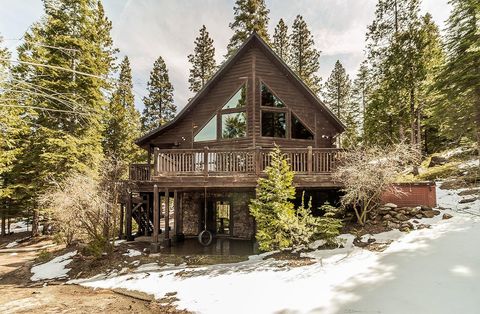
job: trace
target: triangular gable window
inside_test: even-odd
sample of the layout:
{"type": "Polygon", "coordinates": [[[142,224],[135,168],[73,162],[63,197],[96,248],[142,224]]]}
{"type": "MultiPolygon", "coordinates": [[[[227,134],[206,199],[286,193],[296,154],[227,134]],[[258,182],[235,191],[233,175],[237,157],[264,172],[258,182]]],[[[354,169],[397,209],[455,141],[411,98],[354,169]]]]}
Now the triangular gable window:
{"type": "Polygon", "coordinates": [[[217,136],[217,116],[215,115],[216,116],[212,117],[210,121],[195,135],[194,140],[195,142],[206,141],[216,140],[217,136]]]}
{"type": "Polygon", "coordinates": [[[291,134],[292,138],[297,139],[313,139],[313,135],[305,126],[299,119],[292,114],[291,117],[291,134]]]}
{"type": "Polygon", "coordinates": [[[262,83],[261,86],[261,105],[263,106],[270,107],[274,107],[281,108],[285,107],[284,103],[272,93],[266,85],[262,83]]]}
{"type": "Polygon", "coordinates": [[[229,100],[222,108],[222,110],[229,109],[237,108],[241,108],[245,107],[246,103],[246,96],[247,98],[246,92],[246,88],[245,83],[229,100]]]}

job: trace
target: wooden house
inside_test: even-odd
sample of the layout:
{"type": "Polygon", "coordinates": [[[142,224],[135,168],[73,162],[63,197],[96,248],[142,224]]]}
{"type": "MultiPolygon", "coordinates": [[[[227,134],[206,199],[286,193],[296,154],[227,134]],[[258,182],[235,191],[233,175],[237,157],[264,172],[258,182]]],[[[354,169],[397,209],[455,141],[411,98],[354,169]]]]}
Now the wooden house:
{"type": "Polygon", "coordinates": [[[254,197],[257,180],[269,162],[269,152],[276,143],[288,157],[295,174],[294,182],[298,191],[305,190],[313,196],[315,203],[323,203],[330,195],[329,191],[339,189],[330,176],[339,151],[335,146],[336,138],[345,128],[339,120],[272,50],[255,32],[246,41],[172,121],[142,136],[136,143],[148,152],[148,164],[131,164],[130,171],[131,192],[126,203],[126,237],[132,240],[132,217],[139,225],[139,234],[151,236],[157,242],[159,231],[167,242],[178,236],[196,236],[206,226],[214,235],[251,240],[254,236],[254,222],[249,213],[248,206],[250,199],[254,197]]]}

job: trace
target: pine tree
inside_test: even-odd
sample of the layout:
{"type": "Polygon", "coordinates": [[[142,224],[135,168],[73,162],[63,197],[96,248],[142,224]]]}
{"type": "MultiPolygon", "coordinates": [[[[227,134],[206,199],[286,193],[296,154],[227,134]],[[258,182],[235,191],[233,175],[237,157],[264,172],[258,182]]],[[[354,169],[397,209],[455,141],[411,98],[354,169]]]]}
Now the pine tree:
{"type": "MultiPolygon", "coordinates": [[[[22,206],[32,206],[35,210],[37,195],[48,189],[52,179],[59,180],[73,172],[97,172],[103,157],[102,145],[103,111],[106,106],[105,90],[110,89],[110,83],[107,78],[113,65],[115,51],[112,47],[112,40],[110,36],[111,22],[106,18],[100,0],[60,0],[55,2],[44,1],[45,15],[40,22],[34,24],[24,37],[25,41],[18,49],[18,57],[24,63],[15,69],[14,77],[22,86],[22,93],[17,94],[25,108],[32,109],[27,118],[33,126],[32,133],[25,141],[30,154],[24,154],[17,164],[23,168],[20,180],[24,187],[22,206]]],[[[38,211],[34,210],[34,221],[38,219],[38,211]]]]}
{"type": "Polygon", "coordinates": [[[324,86],[323,92],[324,100],[327,105],[347,127],[346,132],[342,136],[342,141],[345,147],[353,145],[357,142],[358,132],[358,126],[357,122],[359,117],[359,112],[357,104],[352,99],[352,83],[342,64],[337,60],[330,76],[324,86]]]}
{"type": "Polygon", "coordinates": [[[236,0],[234,8],[234,21],[228,25],[234,32],[227,47],[227,53],[226,58],[230,57],[245,41],[251,33],[255,32],[264,39],[268,44],[269,40],[268,29],[269,16],[268,18],[269,11],[266,6],[264,0],[236,0]]]}
{"type": "Polygon", "coordinates": [[[366,116],[366,109],[368,105],[369,99],[369,95],[371,91],[369,72],[368,66],[364,60],[360,66],[358,70],[356,78],[353,82],[352,89],[352,100],[355,104],[359,110],[359,116],[357,121],[360,125],[362,134],[365,127],[364,123],[366,116]]]}
{"type": "Polygon", "coordinates": [[[449,138],[458,140],[463,137],[478,141],[476,142],[480,151],[480,77],[479,73],[480,65],[480,3],[475,0],[451,0],[453,8],[447,22],[447,34],[445,38],[446,62],[437,77],[436,87],[444,97],[444,102],[438,105],[436,112],[444,118],[441,129],[449,138]]]}
{"type": "Polygon", "coordinates": [[[289,49],[289,45],[288,26],[284,23],[283,19],[280,19],[276,27],[275,27],[272,44],[272,47],[279,57],[288,63],[289,49]]]}
{"type": "Polygon", "coordinates": [[[211,39],[205,25],[203,25],[197,38],[194,43],[195,44],[194,53],[188,56],[188,60],[192,66],[190,70],[189,82],[190,84],[190,91],[197,93],[215,73],[216,66],[215,57],[215,49],[213,45],[213,39],[211,39]]]}
{"type": "Polygon", "coordinates": [[[143,98],[143,101],[145,105],[141,120],[142,124],[142,132],[147,132],[173,119],[176,112],[176,107],[173,102],[173,87],[170,82],[167,67],[162,57],[160,57],[154,62],[153,69],[150,74],[150,77],[147,88],[148,92],[148,96],[143,98]]]}
{"type": "Polygon", "coordinates": [[[103,146],[106,157],[123,169],[123,173],[119,174],[120,177],[126,175],[126,166],[140,158],[140,152],[138,147],[134,142],[140,135],[140,115],[136,109],[134,103],[133,87],[131,71],[129,59],[125,56],[120,66],[120,72],[117,87],[113,93],[108,106],[106,124],[104,133],[103,146]]]}
{"type": "Polygon", "coordinates": [[[292,33],[290,36],[290,51],[289,64],[292,69],[306,84],[315,93],[319,93],[321,88],[320,82],[321,80],[317,73],[320,67],[319,63],[320,53],[315,47],[313,36],[308,28],[308,27],[302,16],[297,15],[292,27],[292,33]]]}

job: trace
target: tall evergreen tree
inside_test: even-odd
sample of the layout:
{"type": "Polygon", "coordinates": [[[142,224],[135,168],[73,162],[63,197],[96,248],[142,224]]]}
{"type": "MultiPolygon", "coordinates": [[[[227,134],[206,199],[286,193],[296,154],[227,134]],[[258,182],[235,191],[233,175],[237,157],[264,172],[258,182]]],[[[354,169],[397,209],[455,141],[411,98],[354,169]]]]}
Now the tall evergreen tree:
{"type": "Polygon", "coordinates": [[[189,80],[190,85],[189,90],[195,93],[199,91],[212,76],[215,72],[216,67],[215,56],[215,49],[213,45],[213,39],[211,39],[205,25],[203,25],[197,38],[194,43],[195,44],[194,53],[188,56],[188,60],[191,64],[189,80]]]}
{"type": "Polygon", "coordinates": [[[453,8],[447,22],[447,34],[445,38],[446,62],[437,78],[437,88],[444,96],[444,102],[439,104],[436,109],[437,114],[443,116],[443,122],[441,126],[442,131],[451,139],[469,138],[477,141],[478,149],[480,150],[480,38],[480,3],[475,0],[451,0],[450,2],[453,8]]]}
{"type": "Polygon", "coordinates": [[[319,61],[320,53],[315,47],[313,36],[308,28],[308,27],[302,16],[297,15],[292,27],[292,33],[290,36],[290,50],[289,65],[293,70],[306,84],[315,93],[319,93],[321,88],[320,80],[321,80],[317,73],[320,67],[319,61]]]}
{"type": "MultiPolygon", "coordinates": [[[[125,56],[120,66],[120,72],[118,81],[118,85],[113,93],[108,106],[106,124],[103,144],[105,155],[115,163],[124,166],[139,159],[140,155],[139,148],[134,142],[140,135],[140,114],[136,109],[134,103],[133,87],[130,63],[128,57],[125,56]]],[[[122,175],[126,175],[126,168],[124,168],[122,175]]]]}
{"type": "Polygon", "coordinates": [[[342,64],[337,60],[330,76],[324,86],[323,93],[324,101],[337,116],[347,127],[347,129],[344,135],[342,135],[342,142],[347,145],[354,145],[357,141],[358,134],[357,125],[359,112],[355,102],[353,102],[351,97],[352,93],[352,83],[342,64]]]}
{"type": "Polygon", "coordinates": [[[148,92],[148,96],[143,98],[143,101],[145,105],[141,120],[142,124],[142,131],[147,132],[173,119],[176,112],[176,107],[173,102],[173,87],[170,82],[167,67],[162,57],[160,57],[154,62],[153,69],[150,74],[150,77],[147,88],[148,92]]]}
{"type": "Polygon", "coordinates": [[[355,79],[352,86],[352,100],[356,105],[359,109],[359,113],[358,122],[363,134],[367,106],[369,101],[369,94],[371,90],[368,65],[367,67],[366,62],[362,62],[359,68],[355,79]]]}
{"type": "Polygon", "coordinates": [[[17,95],[24,106],[35,110],[28,116],[29,122],[33,124],[32,133],[28,138],[29,154],[23,156],[19,163],[23,168],[23,183],[26,188],[23,194],[26,199],[22,204],[30,204],[35,208],[36,196],[47,189],[52,179],[61,179],[72,171],[96,173],[103,158],[102,146],[103,112],[106,105],[105,91],[111,87],[107,78],[113,65],[115,51],[112,47],[112,40],[110,35],[111,23],[106,17],[100,0],[59,0],[55,2],[44,0],[45,15],[40,22],[34,24],[24,37],[26,41],[18,48],[18,56],[23,64],[15,69],[15,78],[22,87],[22,92],[17,95]]]}
{"type": "Polygon", "coordinates": [[[277,55],[285,61],[288,62],[289,50],[289,44],[288,27],[281,18],[275,28],[273,37],[272,46],[273,50],[277,53],[277,55]]]}
{"type": "Polygon", "coordinates": [[[236,0],[234,8],[234,21],[228,25],[234,32],[227,47],[227,58],[233,54],[248,37],[252,32],[256,32],[260,36],[267,42],[269,42],[268,28],[269,16],[268,18],[269,11],[267,8],[264,0],[236,0]]]}

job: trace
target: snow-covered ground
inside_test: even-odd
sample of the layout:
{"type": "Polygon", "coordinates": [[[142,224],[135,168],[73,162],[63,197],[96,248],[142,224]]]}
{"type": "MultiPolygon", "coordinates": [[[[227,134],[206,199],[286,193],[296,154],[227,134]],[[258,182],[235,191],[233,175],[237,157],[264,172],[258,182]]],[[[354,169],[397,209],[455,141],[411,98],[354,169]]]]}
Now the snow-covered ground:
{"type": "Polygon", "coordinates": [[[40,264],[32,267],[31,271],[33,274],[30,280],[35,281],[44,280],[67,277],[67,274],[70,269],[64,267],[72,261],[72,257],[76,255],[78,251],[73,251],[57,257],[53,259],[46,263],[40,264]]]}
{"type": "Polygon", "coordinates": [[[417,230],[407,233],[393,231],[372,236],[379,241],[395,240],[384,252],[374,252],[352,246],[353,235],[344,235],[346,242],[345,248],[333,250],[319,250],[306,254],[316,259],[316,263],[306,266],[293,268],[280,261],[264,258],[267,254],[253,256],[247,261],[239,263],[190,268],[183,266],[157,267],[153,264],[141,266],[133,273],[122,275],[106,276],[100,275],[90,279],[71,281],[85,286],[103,288],[123,288],[146,292],[160,299],[170,292],[176,292],[178,308],[203,313],[403,313],[480,313],[480,251],[477,246],[480,241],[480,217],[465,213],[465,207],[473,208],[480,207],[479,201],[459,205],[458,200],[469,197],[456,195],[462,190],[438,190],[437,195],[439,206],[453,210],[442,210],[442,214],[431,219],[421,219],[421,223],[432,224],[432,228],[417,230]],[[453,218],[443,221],[441,217],[444,212],[453,214],[453,218]]]}

